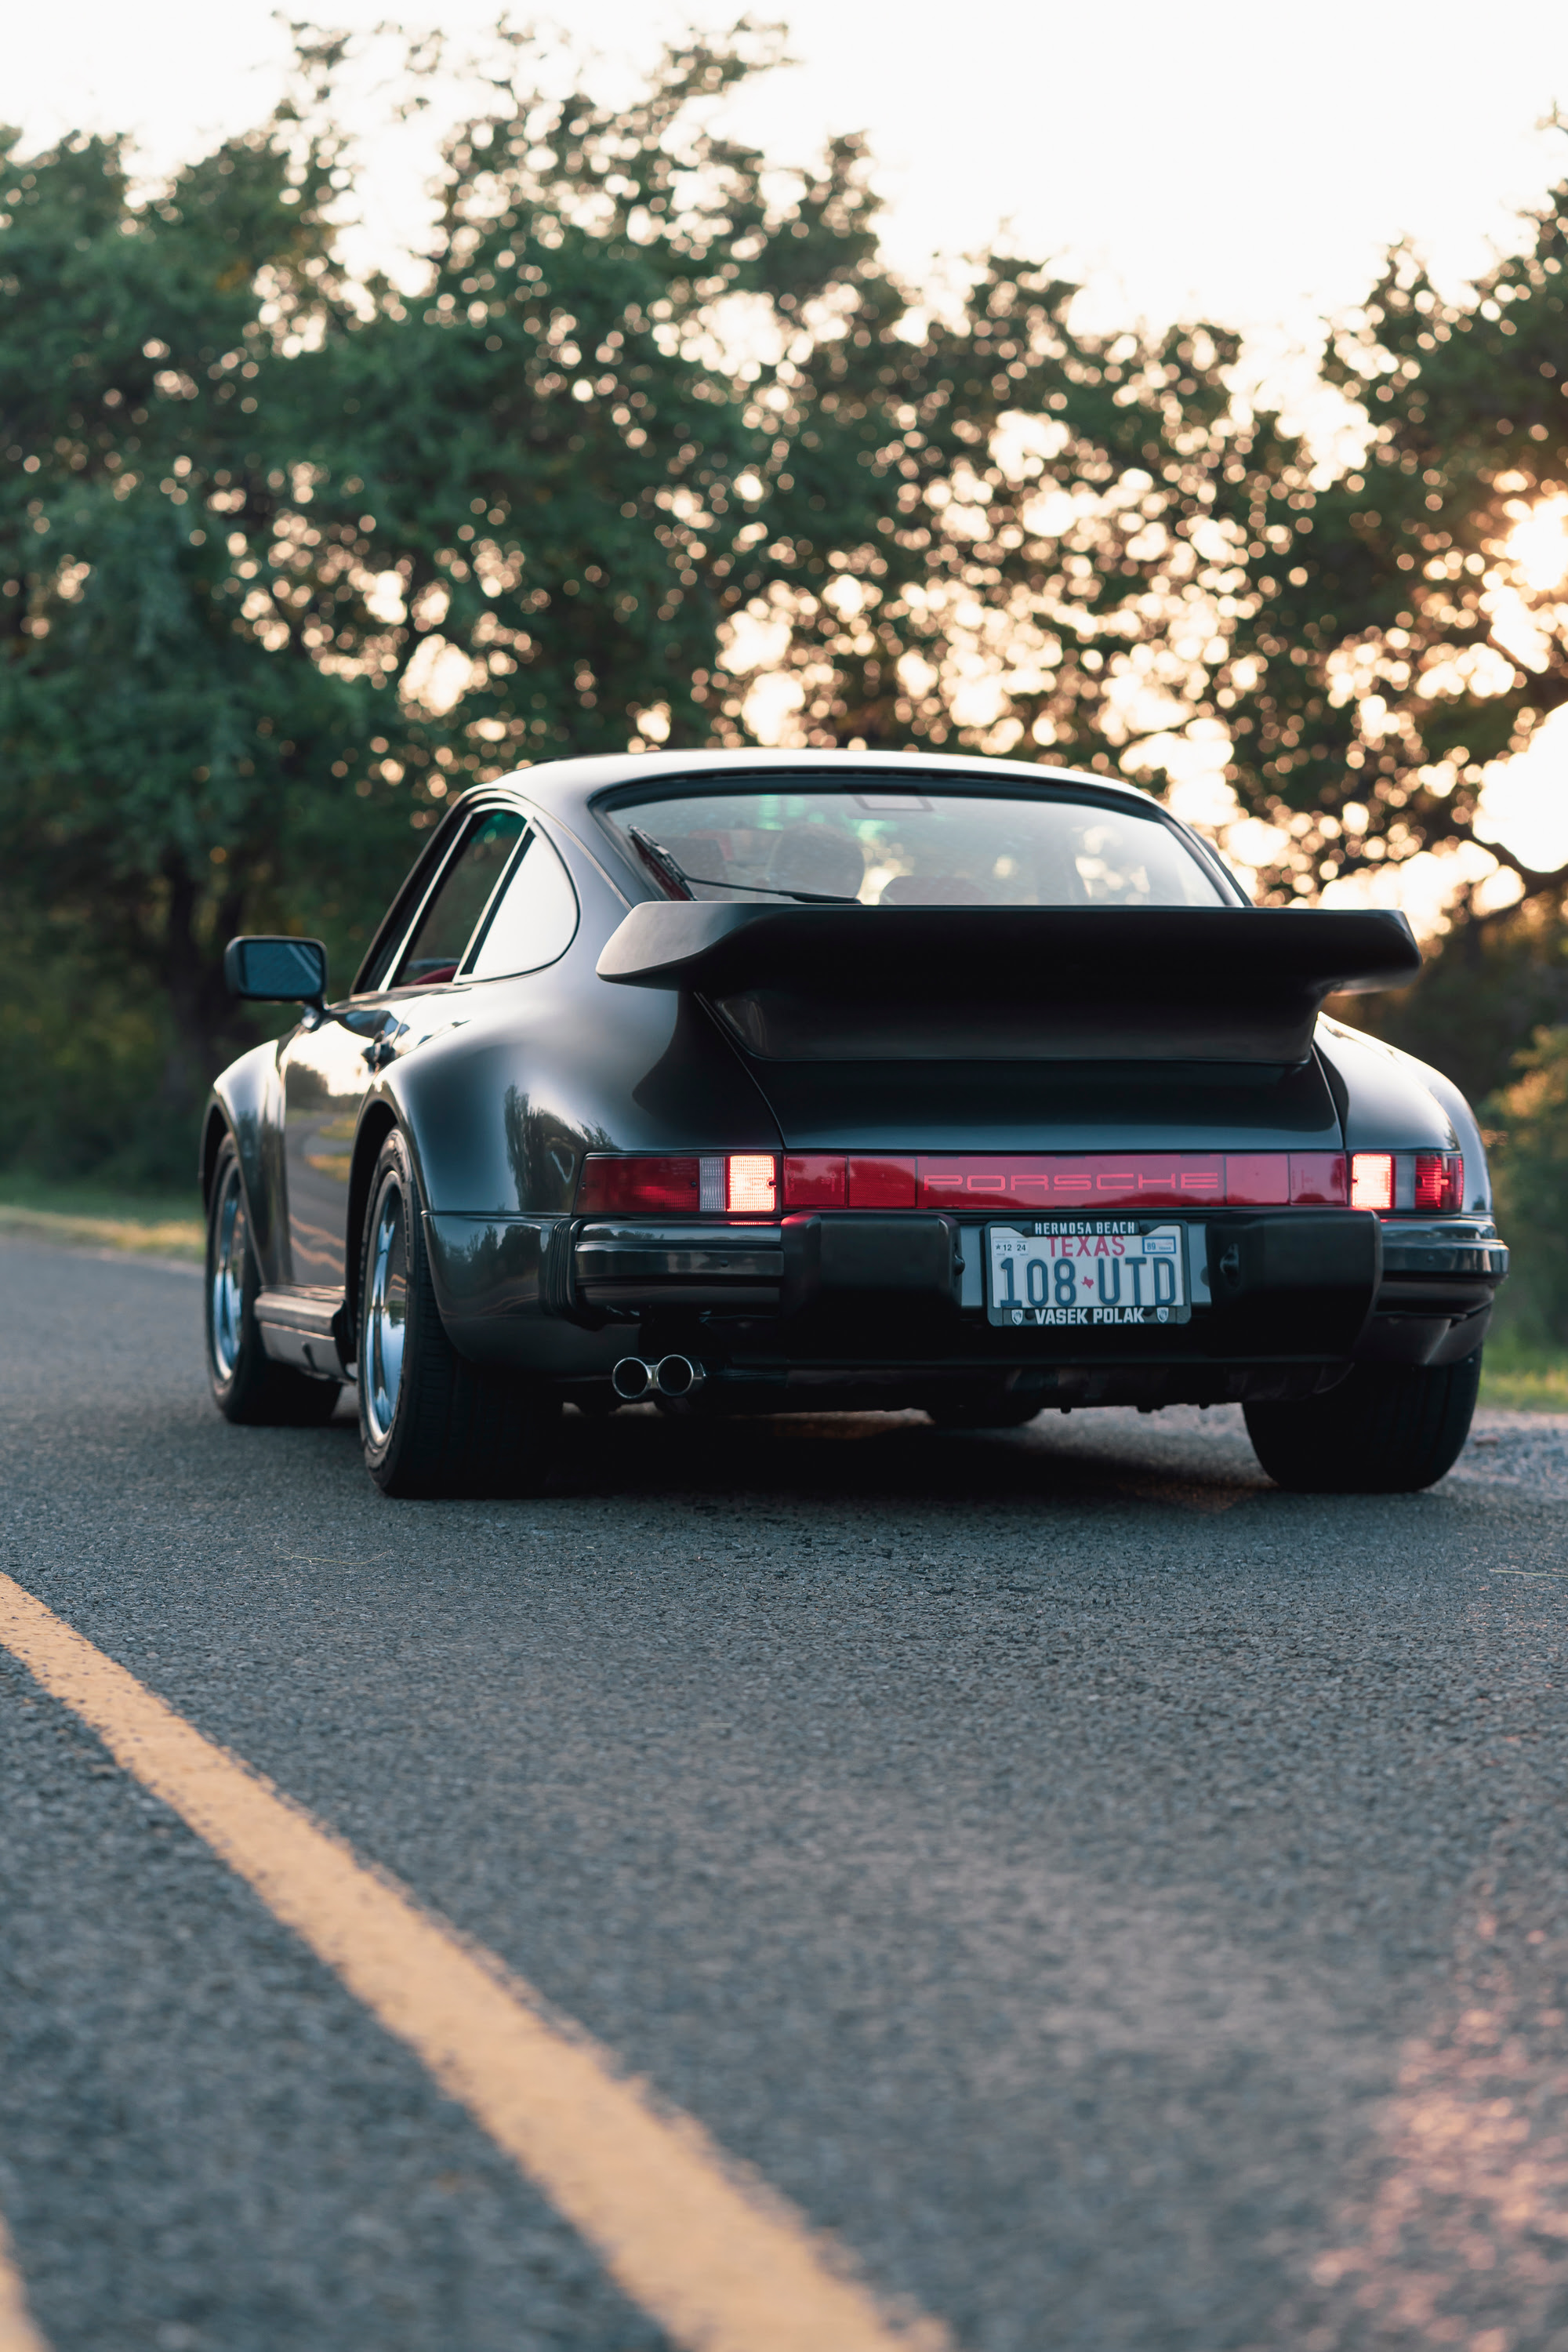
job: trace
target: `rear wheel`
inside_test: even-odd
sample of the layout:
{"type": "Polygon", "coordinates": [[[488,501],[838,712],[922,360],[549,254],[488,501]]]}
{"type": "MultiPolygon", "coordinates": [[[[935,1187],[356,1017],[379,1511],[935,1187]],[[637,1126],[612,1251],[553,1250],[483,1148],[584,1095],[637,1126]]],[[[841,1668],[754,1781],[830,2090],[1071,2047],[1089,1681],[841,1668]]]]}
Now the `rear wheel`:
{"type": "Polygon", "coordinates": [[[339,1396],[338,1382],[314,1379],[267,1357],[254,1310],[260,1283],[237,1153],[231,1136],[220,1147],[209,1199],[205,1295],[206,1354],[210,1384],[218,1409],[232,1423],[257,1425],[319,1425],[331,1418],[339,1396]]]}
{"type": "Polygon", "coordinates": [[[1450,1469],[1467,1440],[1476,1402],[1481,1360],[1480,1350],[1453,1366],[1358,1365],[1331,1391],[1300,1402],[1248,1404],[1244,1411],[1248,1433],[1263,1469],[1281,1486],[1301,1492],[1383,1493],[1415,1491],[1432,1485],[1450,1469]]]}
{"type": "Polygon", "coordinates": [[[537,1492],[545,1481],[551,1460],[551,1425],[559,1416],[558,1400],[532,1384],[479,1369],[457,1353],[440,1321],[409,1152],[402,1135],[389,1134],[377,1161],[363,1241],[358,1380],[361,1429],[366,1465],[383,1492],[398,1496],[522,1495],[537,1492]]]}

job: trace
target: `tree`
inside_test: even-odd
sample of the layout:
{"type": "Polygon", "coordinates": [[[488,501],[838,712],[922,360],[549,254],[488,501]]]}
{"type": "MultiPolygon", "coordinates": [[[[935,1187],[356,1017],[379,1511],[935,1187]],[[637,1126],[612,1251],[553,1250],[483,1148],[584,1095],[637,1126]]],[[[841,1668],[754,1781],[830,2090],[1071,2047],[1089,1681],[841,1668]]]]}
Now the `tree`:
{"type": "Polygon", "coordinates": [[[0,849],[8,909],[37,937],[40,914],[85,966],[113,970],[129,990],[153,992],[169,1009],[163,1097],[184,1118],[205,1079],[214,1049],[234,1034],[213,950],[278,879],[279,842],[292,803],[359,730],[353,695],[303,656],[271,658],[253,632],[233,626],[227,597],[237,577],[224,511],[254,497],[260,425],[248,385],[272,337],[264,313],[288,320],[314,299],[315,273],[329,267],[321,215],[328,158],[310,149],[297,168],[276,136],[237,141],[183,174],[158,204],[132,208],[118,147],[81,138],[4,174],[0,262],[0,849]]]}
{"type": "MultiPolygon", "coordinates": [[[[1268,897],[1312,899],[1328,881],[1472,843],[1488,764],[1520,751],[1567,695],[1568,425],[1563,273],[1568,249],[1568,182],[1531,216],[1526,249],[1500,260],[1460,301],[1443,302],[1413,252],[1396,248],[1367,300],[1330,339],[1324,374],[1366,414],[1366,457],[1335,473],[1268,412],[1254,413],[1234,394],[1235,340],[1215,328],[1177,329],[1163,341],[1074,331],[1071,287],[994,257],[977,273],[956,318],[912,340],[898,291],[864,286],[862,331],[817,345],[799,368],[803,404],[819,413],[836,401],[870,421],[861,461],[899,479],[899,509],[868,586],[848,552],[827,560],[854,582],[800,611],[775,587],[816,740],[944,742],[1047,752],[1158,780],[1183,736],[1210,748],[1245,813],[1278,829],[1282,846],[1260,876],[1268,897]]],[[[1561,879],[1489,843],[1525,894],[1555,901],[1561,879]]]]}
{"type": "MultiPolygon", "coordinates": [[[[1276,895],[1313,893],[1321,881],[1472,842],[1488,763],[1525,750],[1538,726],[1568,698],[1568,554],[1552,505],[1568,488],[1568,322],[1564,311],[1568,181],[1531,216],[1525,249],[1502,258],[1458,301],[1444,301],[1413,251],[1395,248],[1366,303],[1331,337],[1324,373],[1365,409],[1369,430],[1365,462],[1315,488],[1297,465],[1254,474],[1249,570],[1260,615],[1218,673],[1234,688],[1232,779],[1244,807],[1285,827],[1290,844],[1268,878],[1276,895]],[[1533,515],[1548,562],[1534,573],[1519,532],[1533,515]]],[[[1487,844],[1528,895],[1560,893],[1561,877],[1535,871],[1503,844],[1487,844]]]]}
{"type": "Polygon", "coordinates": [[[133,205],[117,147],[79,138],[9,172],[0,219],[0,850],[6,900],[23,929],[68,937],[79,961],[166,1007],[165,1124],[173,1162],[208,1076],[241,1035],[217,975],[223,938],[245,925],[316,918],[352,950],[447,788],[543,752],[623,745],[646,713],[679,740],[706,731],[698,698],[717,661],[726,568],[745,555],[766,442],[702,340],[715,296],[772,279],[803,289],[863,250],[853,194],[830,177],[782,215],[762,205],[759,159],[676,131],[683,109],[746,69],[742,55],[696,47],[667,60],[643,104],[623,115],[525,93],[452,142],[448,194],[425,302],[410,306],[386,283],[350,289],[337,270],[328,215],[347,167],[324,118],[341,44],[302,52],[303,90],[274,121],[180,174],[156,204],[133,205]],[[457,662],[461,690],[432,693],[443,650],[457,662]]]}
{"type": "Polygon", "coordinates": [[[1514,1277],[1504,1295],[1506,1322],[1529,1342],[1560,1349],[1568,1344],[1568,1236],[1564,1233],[1562,1205],[1568,1168],[1568,1027],[1539,1028],[1531,1045],[1517,1057],[1515,1076],[1486,1106],[1496,1158],[1496,1191],[1500,1226],[1515,1253],[1514,1277]]]}

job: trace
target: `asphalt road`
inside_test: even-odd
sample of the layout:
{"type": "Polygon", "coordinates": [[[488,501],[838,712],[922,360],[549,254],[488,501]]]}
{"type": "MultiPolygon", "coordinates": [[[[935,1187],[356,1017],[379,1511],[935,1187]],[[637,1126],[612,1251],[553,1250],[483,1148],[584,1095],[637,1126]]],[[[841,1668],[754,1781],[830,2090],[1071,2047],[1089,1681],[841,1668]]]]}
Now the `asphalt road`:
{"type": "MultiPolygon", "coordinates": [[[[1568,1420],[1494,1415],[1439,1489],[1397,1500],[1289,1498],[1268,1486],[1233,1415],[1080,1413],[1005,1434],[938,1434],[914,1415],[703,1428],[638,1412],[565,1424],[558,1489],[539,1504],[387,1504],[365,1479],[349,1421],[312,1433],[230,1430],[206,1402],[189,1275],[13,1243],[0,1245],[0,1568],[510,1966],[852,2251],[876,2285],[945,2320],[964,2352],[1568,2348],[1568,1713],[1563,1703],[1568,1420]]],[[[0,1652],[0,2200],[37,2323],[56,2352],[616,2352],[664,2340],[511,2163],[224,1865],[0,1652]]]]}

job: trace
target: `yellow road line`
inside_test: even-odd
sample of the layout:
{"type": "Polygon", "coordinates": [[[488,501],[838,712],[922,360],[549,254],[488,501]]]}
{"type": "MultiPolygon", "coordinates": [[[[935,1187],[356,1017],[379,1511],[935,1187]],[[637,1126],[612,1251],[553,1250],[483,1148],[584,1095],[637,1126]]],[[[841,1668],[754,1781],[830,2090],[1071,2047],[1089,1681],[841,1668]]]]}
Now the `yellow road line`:
{"type": "Polygon", "coordinates": [[[10,1578],[0,1573],[0,1641],[43,1685],[96,1732],[122,1767],[179,1814],[426,2067],[577,2229],[628,2297],[693,2352],[946,2352],[947,2329],[926,2315],[890,2311],[854,2277],[843,2251],[716,2146],[695,2120],[660,2106],[583,2032],[545,2014],[541,1999],[492,1956],[420,1907],[411,1894],[189,1723],[10,1578]]]}
{"type": "Polygon", "coordinates": [[[27,2310],[25,2290],[4,2218],[0,2216],[0,2352],[49,2352],[49,2347],[33,2322],[27,2310]]]}

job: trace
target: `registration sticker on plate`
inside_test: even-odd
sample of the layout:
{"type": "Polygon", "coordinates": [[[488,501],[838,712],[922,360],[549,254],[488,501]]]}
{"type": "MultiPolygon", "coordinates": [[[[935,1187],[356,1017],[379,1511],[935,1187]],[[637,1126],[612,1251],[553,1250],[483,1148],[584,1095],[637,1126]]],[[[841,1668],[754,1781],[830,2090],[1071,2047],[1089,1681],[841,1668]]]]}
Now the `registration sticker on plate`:
{"type": "Polygon", "coordinates": [[[1093,1327],[1184,1323],[1190,1319],[1182,1226],[1135,1219],[1059,1219],[988,1227],[988,1312],[990,1323],[1012,1327],[1093,1327]]]}

